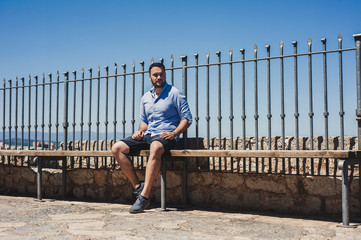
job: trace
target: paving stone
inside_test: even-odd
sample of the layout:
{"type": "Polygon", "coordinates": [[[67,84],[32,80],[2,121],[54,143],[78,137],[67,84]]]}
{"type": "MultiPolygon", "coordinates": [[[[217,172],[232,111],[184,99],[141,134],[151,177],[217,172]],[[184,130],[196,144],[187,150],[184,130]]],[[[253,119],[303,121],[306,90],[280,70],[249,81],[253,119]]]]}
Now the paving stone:
{"type": "Polygon", "coordinates": [[[130,205],[118,204],[46,200],[42,202],[36,201],[32,198],[0,196],[0,239],[20,240],[35,239],[59,240],[68,239],[109,239],[113,240],[134,239],[171,239],[184,240],[193,239],[197,240],[212,239],[235,239],[239,240],[250,239],[354,239],[360,239],[361,233],[360,223],[351,223],[358,228],[347,228],[337,227],[339,223],[337,219],[325,218],[318,220],[300,216],[279,216],[269,213],[248,213],[219,211],[212,211],[204,209],[195,209],[191,208],[185,209],[169,208],[169,211],[162,211],[158,208],[147,209],[143,214],[132,214],[128,212],[130,205]]]}

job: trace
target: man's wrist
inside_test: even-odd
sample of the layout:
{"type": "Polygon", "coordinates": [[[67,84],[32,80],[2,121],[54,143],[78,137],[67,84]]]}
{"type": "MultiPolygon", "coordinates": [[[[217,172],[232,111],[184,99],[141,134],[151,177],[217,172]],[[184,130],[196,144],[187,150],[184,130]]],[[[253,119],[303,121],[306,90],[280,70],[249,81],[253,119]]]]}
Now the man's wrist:
{"type": "Polygon", "coordinates": [[[172,132],[174,135],[174,137],[177,137],[177,132],[176,134],[173,130],[172,132]]]}

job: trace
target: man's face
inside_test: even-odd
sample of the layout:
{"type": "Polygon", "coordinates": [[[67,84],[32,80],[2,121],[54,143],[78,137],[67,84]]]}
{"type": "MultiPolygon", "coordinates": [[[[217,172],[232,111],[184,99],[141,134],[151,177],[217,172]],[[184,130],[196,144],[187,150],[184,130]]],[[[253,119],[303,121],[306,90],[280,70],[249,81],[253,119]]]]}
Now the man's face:
{"type": "Polygon", "coordinates": [[[161,68],[157,67],[153,67],[150,72],[149,77],[152,83],[155,88],[163,88],[166,82],[166,75],[165,71],[161,68]]]}

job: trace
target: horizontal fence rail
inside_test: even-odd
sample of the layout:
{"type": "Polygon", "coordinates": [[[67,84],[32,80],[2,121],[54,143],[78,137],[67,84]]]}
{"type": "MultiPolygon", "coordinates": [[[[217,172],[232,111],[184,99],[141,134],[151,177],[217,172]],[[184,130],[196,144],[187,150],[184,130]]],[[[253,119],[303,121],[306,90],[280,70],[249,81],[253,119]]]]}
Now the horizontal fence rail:
{"type": "MultiPolygon", "coordinates": [[[[194,117],[192,126],[183,136],[183,146],[195,149],[286,150],[349,149],[353,148],[360,149],[361,118],[360,35],[354,35],[356,46],[352,48],[342,48],[342,38],[339,34],[337,41],[337,49],[327,50],[325,38],[320,40],[321,48],[312,52],[313,41],[309,37],[304,52],[299,53],[300,45],[295,41],[287,46],[287,54],[284,54],[287,45],[281,41],[277,48],[278,56],[271,56],[272,46],[266,45],[263,51],[256,44],[250,54],[244,49],[237,51],[230,49],[227,55],[217,51],[214,56],[208,51],[204,57],[195,53],[191,60],[188,56],[180,57],[180,64],[176,66],[173,54],[166,65],[167,81],[181,90],[187,97],[194,117]],[[190,61],[195,63],[189,66],[190,61]],[[356,119],[354,114],[356,108],[356,119]]],[[[133,61],[131,66],[124,65],[85,70],[36,76],[21,77],[14,80],[4,80],[0,92],[2,120],[2,142],[0,138],[2,149],[58,149],[87,151],[94,150],[109,150],[116,141],[129,135],[136,129],[139,122],[139,104],[141,96],[151,87],[144,61],[137,64],[133,61]]],[[[336,175],[336,159],[302,159],[212,158],[197,158],[194,170],[215,171],[323,175],[336,175]]],[[[116,164],[113,158],[96,157],[92,158],[69,159],[71,168],[115,168],[116,164]]],[[[28,166],[31,159],[2,157],[0,164],[7,165],[28,166]]],[[[145,165],[143,158],[135,157],[136,165],[141,168],[145,165]]],[[[163,64],[165,59],[159,59],[163,64]]]]}

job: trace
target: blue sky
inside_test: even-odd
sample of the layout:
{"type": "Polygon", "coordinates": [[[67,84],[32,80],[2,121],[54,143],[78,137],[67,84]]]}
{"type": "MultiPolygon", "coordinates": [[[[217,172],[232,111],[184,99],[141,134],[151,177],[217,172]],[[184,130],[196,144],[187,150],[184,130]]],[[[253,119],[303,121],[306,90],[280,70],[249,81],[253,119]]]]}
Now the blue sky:
{"type": "MultiPolygon", "coordinates": [[[[313,50],[322,50],[320,38],[327,38],[327,49],[337,49],[337,35],[342,34],[344,47],[354,47],[353,34],[361,33],[361,22],[360,17],[361,1],[352,0],[348,1],[262,1],[258,0],[252,1],[137,1],[85,0],[73,1],[66,0],[40,1],[0,0],[0,79],[13,79],[17,76],[24,77],[51,73],[62,72],[92,68],[114,66],[114,63],[131,65],[134,59],[136,63],[143,61],[149,63],[151,58],[165,58],[165,64],[169,63],[170,54],[174,54],[176,65],[180,63],[180,56],[186,55],[190,56],[189,64],[195,63],[192,57],[195,53],[200,54],[200,63],[205,63],[206,50],[210,50],[211,58],[214,62],[216,58],[215,51],[221,51],[225,59],[230,46],[235,50],[234,59],[240,58],[239,49],[246,48],[246,58],[252,58],[254,44],[259,45],[259,57],[265,56],[264,45],[271,44],[271,55],[275,56],[279,54],[278,46],[282,39],[285,44],[285,54],[293,52],[291,42],[297,40],[299,44],[299,52],[307,51],[307,37],[313,38],[313,50]]],[[[354,107],[350,110],[353,118],[354,107]]],[[[344,91],[355,90],[350,87],[344,91]]],[[[348,133],[353,135],[353,129],[348,133]]]]}

